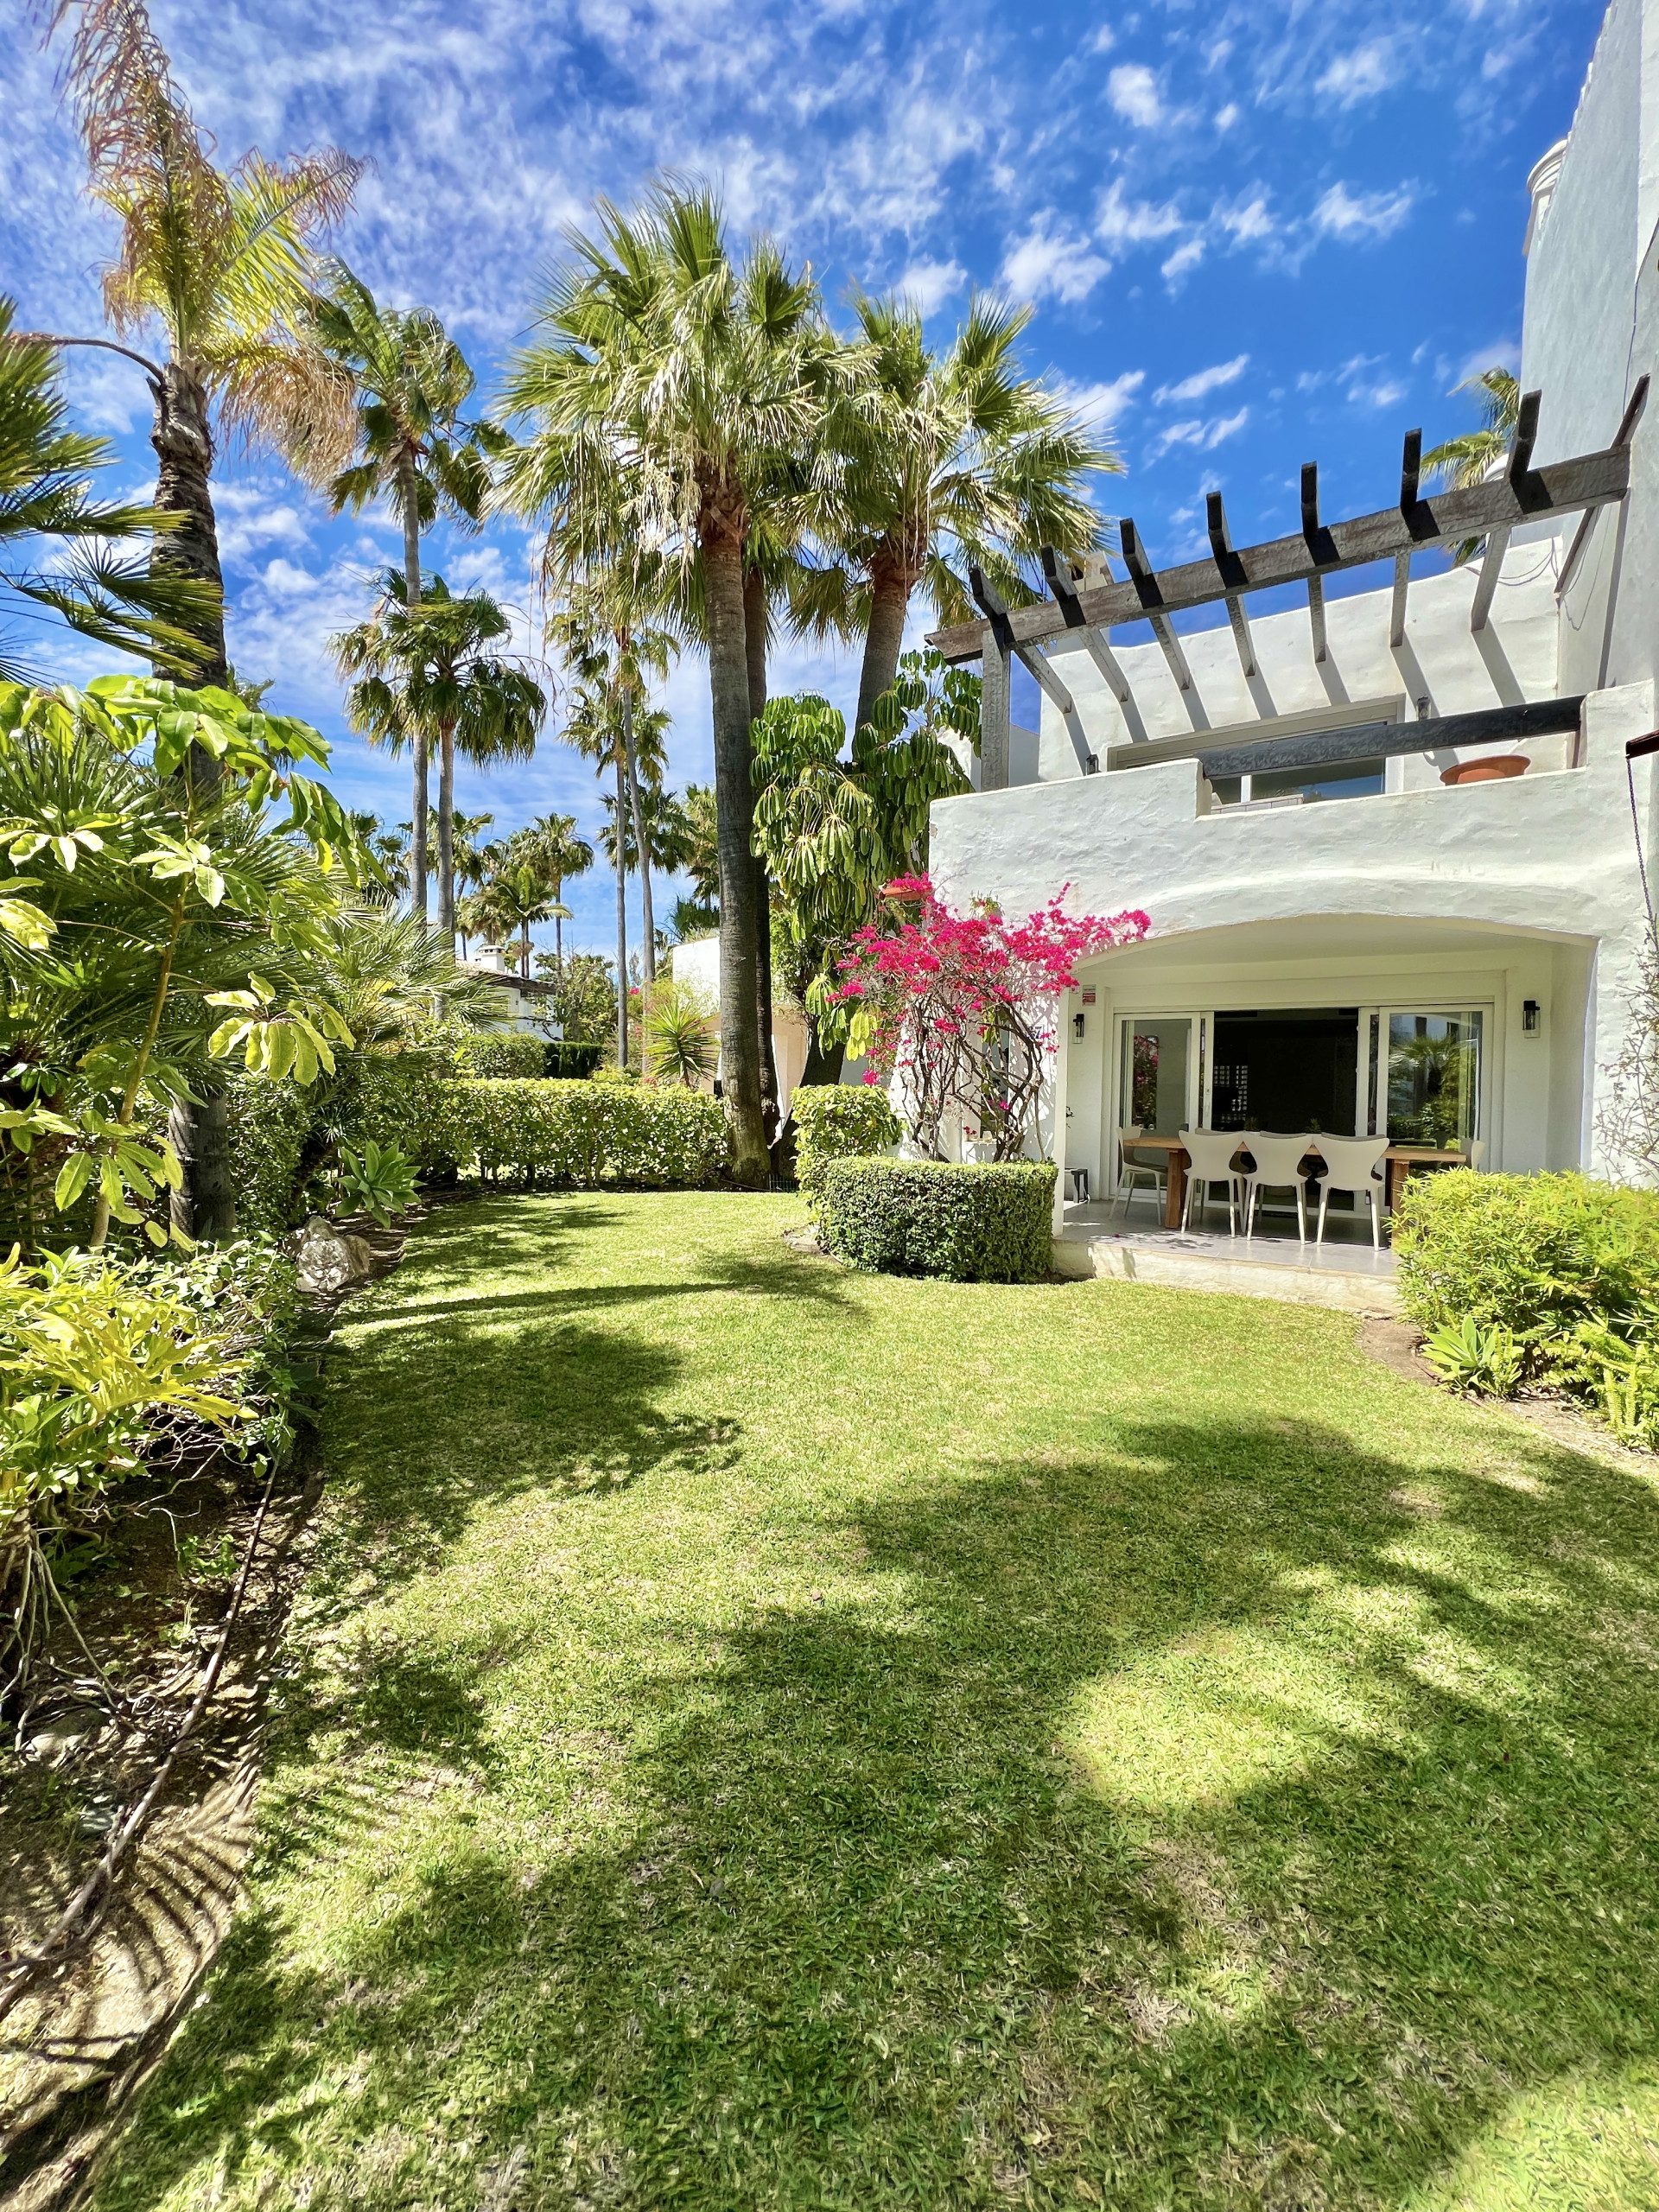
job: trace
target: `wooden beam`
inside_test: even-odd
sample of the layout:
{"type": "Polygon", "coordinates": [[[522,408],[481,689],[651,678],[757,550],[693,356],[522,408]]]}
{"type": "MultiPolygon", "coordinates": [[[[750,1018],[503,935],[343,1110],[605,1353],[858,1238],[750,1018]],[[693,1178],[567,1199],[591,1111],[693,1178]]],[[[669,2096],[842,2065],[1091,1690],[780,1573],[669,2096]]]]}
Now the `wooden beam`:
{"type": "Polygon", "coordinates": [[[1398,648],[1404,645],[1411,556],[1408,550],[1395,556],[1390,613],[1389,641],[1391,648],[1398,648]]]}
{"type": "Polygon", "coordinates": [[[1005,645],[1027,669],[1064,717],[1075,715],[1075,706],[1069,691],[1040,651],[1014,642],[1006,635],[1008,610],[1000,594],[976,565],[969,565],[969,575],[970,592],[988,621],[1002,626],[1005,645]]]}
{"type": "MultiPolygon", "coordinates": [[[[1554,590],[1558,601],[1564,597],[1575,575],[1599,508],[1590,508],[1583,514],[1573,538],[1554,590]]],[[[1643,372],[1634,387],[1612,444],[1614,449],[1629,445],[1646,405],[1650,378],[1643,372]]]]}
{"type": "Polygon", "coordinates": [[[1323,583],[1318,569],[1335,558],[1335,550],[1319,521],[1317,463],[1306,463],[1302,467],[1300,494],[1304,543],[1316,569],[1307,575],[1307,590],[1314,662],[1322,664],[1327,658],[1327,645],[1323,583]]]}
{"type": "MultiPolygon", "coordinates": [[[[1211,781],[1250,773],[1334,766],[1347,762],[1528,739],[1579,728],[1584,701],[1582,696],[1499,708],[1436,719],[1351,725],[1334,730],[1241,743],[1213,749],[1194,748],[1204,773],[1211,781]]],[[[1110,768],[1140,766],[1131,747],[1116,747],[1108,756],[1110,768]]]]}
{"type": "MultiPolygon", "coordinates": [[[[1472,634],[1485,629],[1511,535],[1510,527],[1499,525],[1488,533],[1469,623],[1472,634]]],[[[1538,423],[1541,393],[1535,391],[1522,396],[1505,470],[1505,479],[1511,486],[1522,484],[1529,474],[1538,423]]]]}
{"type": "Polygon", "coordinates": [[[1065,616],[1067,630],[1080,634],[1091,660],[1121,705],[1129,706],[1134,696],[1128,678],[1102,632],[1086,623],[1065,561],[1053,548],[1046,546],[1041,550],[1041,561],[1051,593],[1065,616]]]}
{"type": "Polygon", "coordinates": [[[1238,588],[1228,593],[1225,602],[1244,677],[1248,680],[1257,673],[1253,641],[1240,594],[1243,586],[1243,573],[1230,543],[1222,495],[1217,490],[1206,494],[1207,530],[1217,568],[1225,582],[1236,580],[1238,588]]]}
{"type": "MultiPolygon", "coordinates": [[[[1134,611],[1116,619],[1132,620],[1140,617],[1147,620],[1179,691],[1191,692],[1193,682],[1181,647],[1162,609],[1160,581],[1146,562],[1133,520],[1126,516],[1119,520],[1121,552],[1131,575],[1128,586],[1115,588],[1135,593],[1137,603],[1134,611]]],[[[1097,592],[1090,596],[1096,599],[1105,595],[1097,592]]]]}
{"type": "MultiPolygon", "coordinates": [[[[1518,482],[1508,474],[1491,482],[1417,500],[1408,516],[1398,506],[1327,527],[1332,558],[1316,560],[1301,533],[1240,550],[1236,556],[1249,590],[1266,589],[1336,570],[1393,559],[1421,543],[1452,543],[1529,520],[1567,514],[1621,500],[1629,491],[1631,461],[1628,445],[1530,470],[1518,482]]],[[[1155,613],[1166,623],[1167,615],[1224,599],[1228,588],[1211,557],[1153,575],[1142,561],[1141,575],[1077,594],[1085,624],[1107,630],[1155,613]]],[[[1030,645],[1058,634],[1068,626],[1058,607],[1046,600],[1009,614],[1011,639],[1030,645]]],[[[932,633],[929,639],[950,662],[973,659],[980,652],[983,623],[969,622],[932,633]]]]}

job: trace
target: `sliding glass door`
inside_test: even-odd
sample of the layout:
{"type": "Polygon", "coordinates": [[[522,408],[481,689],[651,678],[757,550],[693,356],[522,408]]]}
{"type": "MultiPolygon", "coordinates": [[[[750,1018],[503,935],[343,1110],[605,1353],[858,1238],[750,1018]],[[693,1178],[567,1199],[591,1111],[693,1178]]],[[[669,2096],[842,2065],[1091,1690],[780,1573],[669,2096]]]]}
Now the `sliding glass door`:
{"type": "Polygon", "coordinates": [[[1120,1025],[1119,1126],[1171,1137],[1193,1122],[1199,1074],[1195,1041],[1196,1018],[1191,1015],[1154,1016],[1126,1017],[1120,1025]]]}
{"type": "Polygon", "coordinates": [[[1386,1112],[1386,1133],[1393,1142],[1462,1150],[1480,1135],[1484,1020],[1482,1011],[1428,1012],[1383,1009],[1375,1027],[1374,1058],[1387,1057],[1379,1069],[1380,1109],[1386,1112]]]}

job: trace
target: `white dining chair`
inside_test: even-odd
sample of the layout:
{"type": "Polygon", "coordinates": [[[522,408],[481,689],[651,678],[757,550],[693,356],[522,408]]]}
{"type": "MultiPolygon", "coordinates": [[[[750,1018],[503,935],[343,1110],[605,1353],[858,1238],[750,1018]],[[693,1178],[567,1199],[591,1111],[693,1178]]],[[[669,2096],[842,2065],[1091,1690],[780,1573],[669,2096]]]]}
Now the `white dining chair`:
{"type": "Polygon", "coordinates": [[[1316,1242],[1323,1243],[1329,1193],[1334,1189],[1367,1197],[1374,1247],[1382,1248],[1381,1220],[1386,1190],[1380,1176],[1389,1141],[1386,1135],[1342,1139],[1320,1134],[1312,1141],[1330,1173],[1321,1182],[1316,1242]]]}
{"type": "Polygon", "coordinates": [[[1486,1147],[1484,1138],[1476,1138],[1469,1141],[1467,1147],[1467,1164],[1471,1170],[1478,1171],[1486,1147]]]}
{"type": "Polygon", "coordinates": [[[1277,1135],[1248,1129],[1239,1135],[1236,1145],[1252,1159],[1254,1166],[1236,1171],[1245,1192],[1245,1236],[1252,1236],[1258,1195],[1262,1189],[1289,1188],[1294,1191],[1300,1241],[1306,1241],[1306,1187],[1300,1169],[1300,1160],[1317,1142],[1311,1134],[1277,1135]]]}
{"type": "Polygon", "coordinates": [[[1184,1231],[1190,1227],[1196,1198],[1200,1222],[1211,1201],[1211,1185],[1217,1181],[1225,1183],[1230,1235],[1237,1234],[1238,1175],[1231,1162],[1240,1146],[1237,1134],[1182,1129],[1178,1139],[1188,1155],[1189,1171],[1182,1223],[1184,1231]]]}
{"type": "Polygon", "coordinates": [[[1168,1173],[1166,1160],[1160,1165],[1134,1154],[1135,1141],[1145,1134],[1138,1126],[1129,1125],[1118,1129],[1119,1155],[1119,1173],[1117,1201],[1126,1213],[1136,1188],[1143,1182],[1149,1187],[1155,1202],[1163,1198],[1168,1173]]]}

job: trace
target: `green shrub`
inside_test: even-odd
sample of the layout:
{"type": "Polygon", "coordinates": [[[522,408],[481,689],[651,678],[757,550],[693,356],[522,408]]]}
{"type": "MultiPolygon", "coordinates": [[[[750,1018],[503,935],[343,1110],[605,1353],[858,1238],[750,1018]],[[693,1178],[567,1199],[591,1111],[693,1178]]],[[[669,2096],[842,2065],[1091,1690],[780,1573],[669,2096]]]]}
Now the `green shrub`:
{"type": "Polygon", "coordinates": [[[1659,1293],[1659,1193],[1617,1186],[1576,1174],[1500,1175],[1456,1170],[1408,1179],[1396,1218],[1394,1238],[1402,1308],[1427,1332],[1465,1321],[1502,1325],[1523,1340],[1536,1342],[1571,1332],[1583,1319],[1623,1313],[1659,1293]]]}
{"type": "Polygon", "coordinates": [[[543,1047],[543,1073],[548,1078],[580,1081],[592,1079],[607,1050],[603,1043],[568,1039],[547,1041],[543,1047]]]}
{"type": "Polygon", "coordinates": [[[797,1131],[797,1170],[800,1189],[816,1205],[821,1193],[823,1170],[830,1161],[847,1158],[868,1158],[887,1152],[899,1142],[901,1129],[885,1091],[874,1085],[833,1084],[799,1087],[791,1095],[790,1113],[797,1131]]]}
{"type": "Polygon", "coordinates": [[[825,1248],[864,1271],[938,1275],[957,1281],[1028,1281],[1047,1274],[1052,1266],[1052,1216],[1057,1169],[1051,1163],[952,1164],[860,1158],[829,1160],[819,1172],[819,1236],[825,1248]]]}
{"type": "Polygon", "coordinates": [[[446,1084],[428,1101],[428,1142],[444,1146],[464,1167],[474,1161],[485,1178],[592,1186],[608,1182],[652,1187],[705,1186],[715,1180],[729,1155],[729,1133],[722,1109],[712,1097],[677,1086],[653,1087],[636,1084],[462,1079],[446,1084]]]}
{"type": "Polygon", "coordinates": [[[276,1236],[296,1224],[302,1158],[316,1115],[314,1103],[292,1082],[245,1077],[232,1083],[229,1096],[229,1145],[239,1233],[276,1236]]]}
{"type": "Polygon", "coordinates": [[[510,1079],[536,1079],[546,1074],[547,1041],[528,1032],[480,1031],[467,1035],[458,1049],[456,1073],[480,1078],[510,1079]]]}

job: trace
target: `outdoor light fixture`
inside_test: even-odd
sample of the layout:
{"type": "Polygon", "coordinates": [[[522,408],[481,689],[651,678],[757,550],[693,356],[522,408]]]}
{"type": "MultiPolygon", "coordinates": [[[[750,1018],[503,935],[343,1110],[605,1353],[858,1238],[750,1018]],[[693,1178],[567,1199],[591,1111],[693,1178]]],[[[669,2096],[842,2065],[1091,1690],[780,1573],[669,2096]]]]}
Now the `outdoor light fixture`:
{"type": "Polygon", "coordinates": [[[1525,1033],[1538,1033],[1541,1029],[1541,1005],[1536,1000],[1528,999],[1523,1001],[1522,1011],[1522,1027],[1525,1033]]]}
{"type": "Polygon", "coordinates": [[[1080,1042],[1084,1038],[1085,1033],[1085,1014],[1080,1011],[1073,1018],[1073,1030],[1075,1038],[1080,1042]]]}

